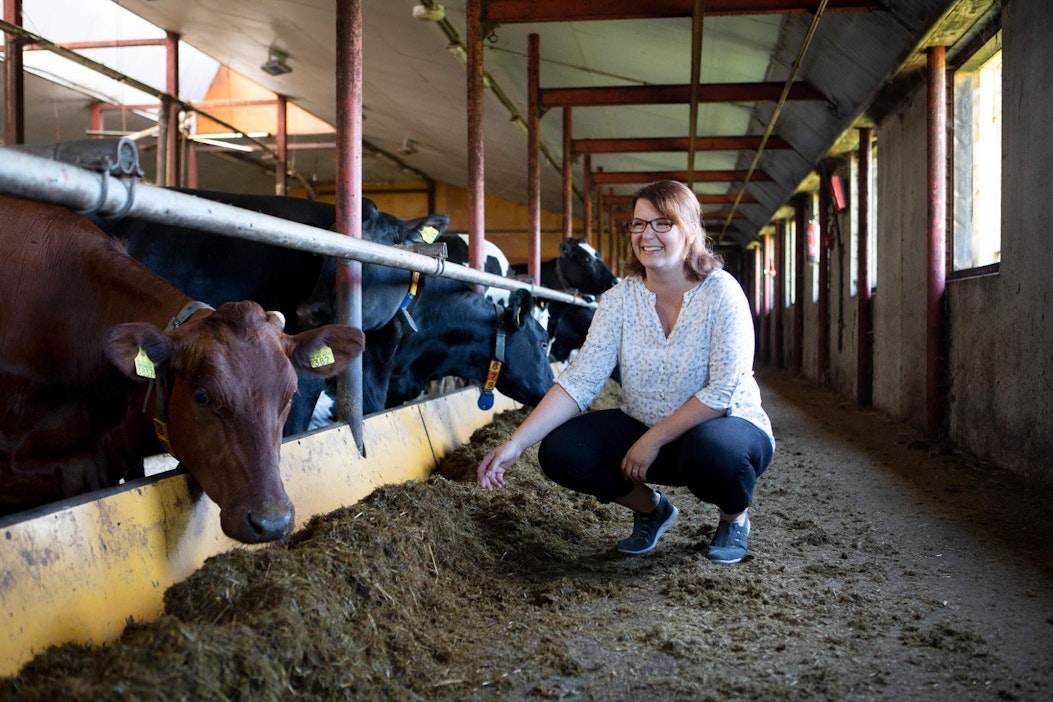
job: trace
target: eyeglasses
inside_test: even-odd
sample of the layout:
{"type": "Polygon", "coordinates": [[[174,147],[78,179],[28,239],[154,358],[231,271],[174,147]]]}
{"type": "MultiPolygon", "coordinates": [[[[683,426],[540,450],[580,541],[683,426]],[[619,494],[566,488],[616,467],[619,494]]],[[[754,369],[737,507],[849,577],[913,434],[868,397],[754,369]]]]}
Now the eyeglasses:
{"type": "Polygon", "coordinates": [[[625,222],[625,226],[628,231],[634,233],[643,233],[649,224],[655,233],[664,233],[670,231],[673,225],[672,219],[662,217],[651,220],[644,220],[636,218],[630,219],[625,222]]]}

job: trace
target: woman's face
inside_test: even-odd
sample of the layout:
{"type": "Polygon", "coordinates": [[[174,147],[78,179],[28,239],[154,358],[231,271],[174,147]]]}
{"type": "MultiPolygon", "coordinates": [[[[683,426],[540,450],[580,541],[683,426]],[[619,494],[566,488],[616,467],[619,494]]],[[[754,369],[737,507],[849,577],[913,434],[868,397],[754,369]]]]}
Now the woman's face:
{"type": "Polygon", "coordinates": [[[633,250],[641,264],[649,271],[682,271],[684,261],[687,251],[687,243],[685,234],[673,220],[660,212],[647,199],[639,199],[635,205],[633,219],[650,223],[642,231],[630,233],[633,250]],[[655,227],[662,229],[671,225],[667,232],[655,231],[655,227]]]}

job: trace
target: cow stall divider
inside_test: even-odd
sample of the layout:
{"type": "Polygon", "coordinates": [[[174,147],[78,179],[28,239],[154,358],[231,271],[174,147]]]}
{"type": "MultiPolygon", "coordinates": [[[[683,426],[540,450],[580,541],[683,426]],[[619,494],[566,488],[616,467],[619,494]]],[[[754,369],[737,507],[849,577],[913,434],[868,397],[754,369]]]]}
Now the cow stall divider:
{"type": "MultiPolygon", "coordinates": [[[[165,589],[196,571],[207,557],[235,548],[254,548],[232,541],[221,532],[218,509],[181,469],[168,471],[0,519],[0,616],[5,621],[0,636],[0,675],[13,675],[35,655],[51,646],[69,642],[102,644],[119,637],[129,619],[150,620],[161,614],[165,589]]],[[[104,215],[117,213],[281,246],[401,268],[483,286],[528,290],[534,296],[590,307],[595,306],[579,297],[516,279],[500,277],[396,247],[389,247],[141,183],[134,179],[91,170],[6,147],[0,149],[0,192],[104,215]]],[[[285,439],[281,449],[281,471],[286,490],[296,509],[295,529],[311,518],[357,502],[381,485],[426,478],[442,458],[468,442],[474,430],[491,422],[494,414],[519,407],[518,403],[496,391],[494,407],[479,410],[476,387],[370,415],[362,424],[364,437],[355,437],[346,423],[285,439]]]]}

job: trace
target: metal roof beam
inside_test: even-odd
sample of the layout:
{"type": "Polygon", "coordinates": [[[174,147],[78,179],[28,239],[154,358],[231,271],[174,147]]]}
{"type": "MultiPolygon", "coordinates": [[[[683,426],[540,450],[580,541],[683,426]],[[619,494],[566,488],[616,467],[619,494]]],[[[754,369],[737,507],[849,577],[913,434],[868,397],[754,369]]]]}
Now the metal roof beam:
{"type": "MultiPolygon", "coordinates": [[[[565,0],[488,0],[483,3],[482,18],[485,23],[531,23],[633,19],[676,18],[692,16],[693,0],[651,0],[647,3],[636,0],[581,0],[572,3],[565,0]]],[[[706,17],[721,16],[775,14],[801,14],[814,12],[816,3],[806,0],[706,0],[705,9],[706,17]]],[[[883,0],[829,0],[828,11],[882,11],[887,9],[883,0]]]]}
{"type": "MultiPolygon", "coordinates": [[[[558,107],[628,105],[637,104],[687,104],[691,98],[691,85],[643,85],[555,88],[544,88],[540,90],[540,104],[542,109],[558,107]]],[[[698,85],[698,102],[739,102],[778,101],[785,87],[784,83],[774,82],[756,83],[719,83],[698,85]]],[[[786,99],[793,100],[826,100],[825,96],[814,86],[802,81],[792,85],[786,99]]]]}
{"type": "MultiPolygon", "coordinates": [[[[688,151],[688,137],[632,138],[591,139],[585,138],[572,140],[572,148],[575,153],[622,153],[671,152],[688,151]]],[[[754,150],[760,147],[761,136],[696,136],[695,149],[702,151],[724,151],[754,150]]],[[[765,150],[791,148],[788,142],[780,137],[770,137],[765,150]]]]}
{"type": "MultiPolygon", "coordinates": [[[[605,184],[623,184],[644,183],[659,180],[670,180],[687,181],[687,170],[683,171],[650,171],[616,172],[598,171],[592,174],[593,182],[598,185],[605,184]]],[[[719,170],[717,171],[701,171],[695,173],[696,182],[740,182],[746,180],[748,170],[719,170]]],[[[773,180],[766,172],[755,171],[750,180],[754,182],[773,180]]]]}
{"type": "MultiPolygon", "coordinates": [[[[699,204],[731,204],[735,202],[736,194],[732,193],[716,194],[696,193],[699,204]]],[[[634,195],[604,195],[604,202],[609,205],[618,206],[626,206],[631,205],[634,195]]],[[[740,202],[745,203],[756,203],[755,197],[747,193],[741,198],[740,202]]]]}

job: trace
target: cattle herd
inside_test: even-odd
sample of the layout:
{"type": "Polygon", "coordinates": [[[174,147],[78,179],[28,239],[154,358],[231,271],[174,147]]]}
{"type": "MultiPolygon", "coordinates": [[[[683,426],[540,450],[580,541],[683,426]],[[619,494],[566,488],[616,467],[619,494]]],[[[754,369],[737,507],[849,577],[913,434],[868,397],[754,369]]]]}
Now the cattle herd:
{"type": "MultiPolygon", "coordinates": [[[[0,397],[0,517],[81,494],[141,475],[145,456],[171,452],[219,508],[223,531],[230,537],[249,544],[282,538],[293,525],[293,510],[278,473],[281,438],[306,431],[317,401],[332,380],[361,354],[363,369],[363,412],[368,414],[418,398],[432,380],[453,376],[483,383],[496,356],[502,363],[496,389],[523,404],[536,404],[553,382],[552,360],[564,361],[584,341],[593,310],[564,303],[534,299],[524,290],[489,298],[462,282],[375,264],[362,264],[362,329],[334,323],[335,263],[331,257],[137,219],[83,216],[58,206],[0,195],[0,397]]],[[[542,286],[597,296],[617,281],[584,239],[566,239],[557,258],[542,264],[542,286]]],[[[291,197],[246,195],[181,189],[188,194],[323,229],[335,228],[335,206],[291,197]]],[[[448,217],[439,213],[408,221],[382,211],[363,198],[362,239],[391,246],[425,242],[446,232],[448,217]]],[[[467,262],[459,237],[446,235],[450,261],[467,262]]],[[[500,251],[491,251],[501,275],[514,275],[500,251]]]]}

